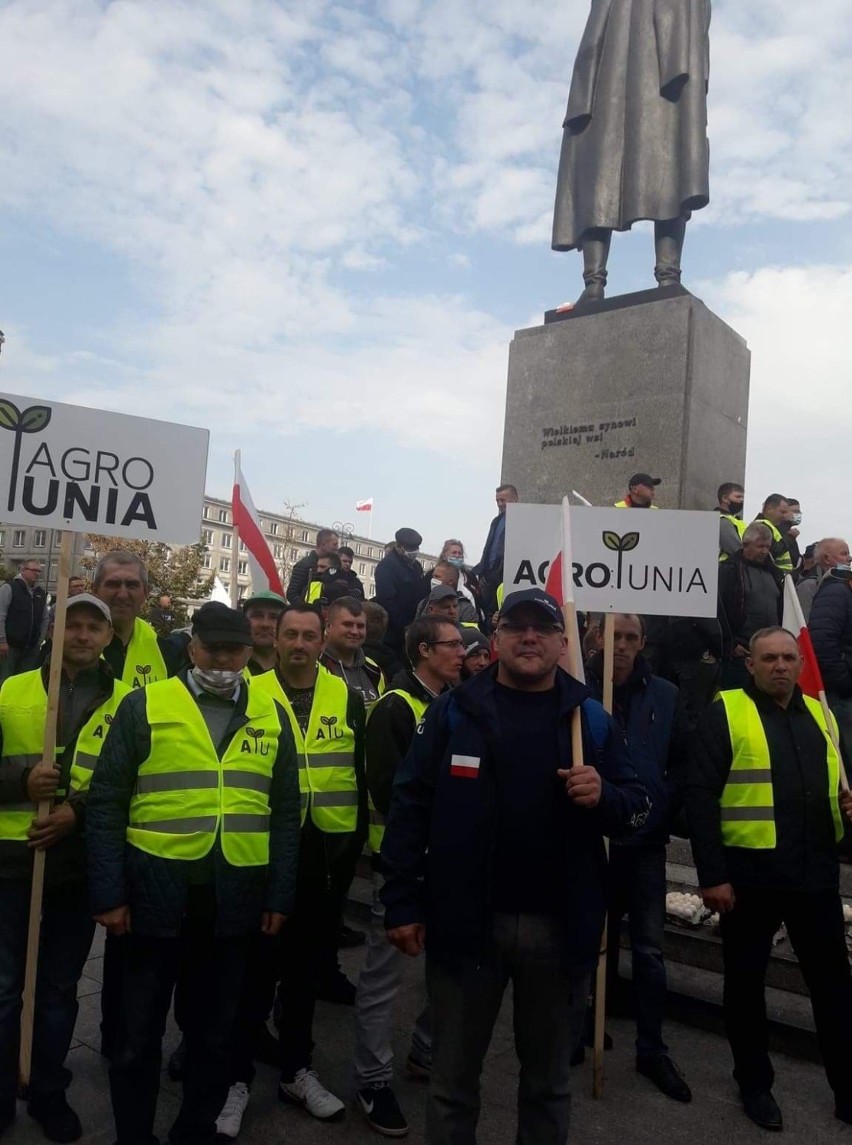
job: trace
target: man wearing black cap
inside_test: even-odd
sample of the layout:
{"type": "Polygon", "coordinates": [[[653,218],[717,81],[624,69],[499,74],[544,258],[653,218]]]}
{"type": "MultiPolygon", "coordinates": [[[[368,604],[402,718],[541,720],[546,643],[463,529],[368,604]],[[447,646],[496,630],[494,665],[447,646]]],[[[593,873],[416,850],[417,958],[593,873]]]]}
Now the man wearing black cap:
{"type": "Polygon", "coordinates": [[[427,590],[418,558],[422,537],[417,531],[409,528],[401,528],[396,532],[394,546],[377,565],[375,571],[375,599],[388,613],[388,625],[384,642],[402,659],[406,626],[415,618],[418,603],[425,597],[427,590]]]}
{"type": "Polygon", "coordinates": [[[252,644],[249,622],[242,612],[211,602],[195,612],[188,650],[192,668],[171,679],[156,682],[125,697],[110,728],[90,790],[87,818],[91,904],[96,920],[115,936],[127,935],[123,971],[122,1023],[109,1078],[118,1145],[151,1143],[159,1087],[162,1035],[176,978],[184,970],[183,1022],[187,1048],[182,1105],[169,1136],[174,1144],[213,1140],[216,1120],[229,1090],[231,1040],[251,938],[257,932],[277,934],[293,906],[299,831],[299,787],[294,742],[286,717],[271,696],[242,678],[252,644]]]}
{"type": "Polygon", "coordinates": [[[276,635],[277,620],[288,602],[281,596],[269,589],[254,593],[242,603],[243,612],[249,620],[253,645],[253,652],[248,662],[247,669],[251,675],[258,675],[272,669],[277,662],[276,635]]]}
{"type": "Polygon", "coordinates": [[[653,503],[655,496],[655,488],[661,484],[661,478],[655,478],[646,473],[636,473],[628,481],[628,492],[624,500],[615,503],[615,507],[641,509],[658,508],[653,503]]]}
{"type": "Polygon", "coordinates": [[[498,663],[432,703],[396,777],[381,853],[387,880],[382,892],[389,940],[407,955],[418,955],[427,944],[426,974],[432,1013],[432,1062],[426,1136],[432,1145],[475,1140],[481,1068],[507,983],[513,981],[515,1045],[521,1064],[518,1100],[518,1141],[564,1143],[570,1115],[570,1061],[579,1039],[591,970],[596,963],[605,910],[605,836],[618,836],[642,824],[648,813],[648,798],[630,763],[622,736],[585,686],[557,667],[565,642],[564,620],[556,600],[536,588],[507,595],[496,632],[498,663]],[[583,738],[583,760],[572,757],[571,726],[578,708],[583,738]]]}

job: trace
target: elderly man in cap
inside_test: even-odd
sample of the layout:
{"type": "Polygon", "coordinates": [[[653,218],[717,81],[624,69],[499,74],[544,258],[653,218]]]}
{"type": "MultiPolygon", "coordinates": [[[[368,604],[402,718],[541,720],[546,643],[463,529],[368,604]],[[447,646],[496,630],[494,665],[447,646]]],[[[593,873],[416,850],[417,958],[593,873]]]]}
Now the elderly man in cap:
{"type": "Polygon", "coordinates": [[[114,935],[128,935],[124,961],[122,1023],[109,1077],[118,1145],[148,1145],[152,1140],[160,1077],[162,1036],[176,978],[183,970],[183,1030],[187,1046],[182,1105],[169,1136],[174,1145],[210,1141],[229,1088],[231,1042],[252,936],[278,933],[293,906],[299,829],[298,773],[293,738],[288,721],[272,696],[243,679],[253,640],[246,615],[219,603],[208,603],[195,612],[188,652],[193,667],[174,678],[153,683],[127,697],[113,721],[90,791],[88,814],[90,892],[95,919],[114,935]]]}
{"type": "Polygon", "coordinates": [[[381,853],[386,881],[382,891],[389,940],[411,957],[427,949],[426,974],[432,1013],[432,1060],[426,1138],[433,1145],[475,1141],[481,1069],[507,984],[512,980],[515,1044],[521,1066],[518,1100],[518,1141],[561,1145],[567,1138],[570,1110],[570,1061],[580,1036],[591,971],[596,962],[605,913],[606,836],[618,836],[645,821],[649,802],[632,766],[621,734],[585,686],[558,667],[566,636],[561,610],[552,597],[536,588],[510,593],[504,601],[496,634],[499,662],[431,704],[396,777],[381,853]],[[570,728],[575,717],[582,723],[583,759],[573,756],[570,728]]]}
{"type": "Polygon", "coordinates": [[[658,508],[653,504],[656,487],[661,484],[661,478],[655,478],[646,473],[641,472],[633,475],[628,482],[628,493],[624,499],[615,503],[614,507],[640,509],[658,508]]]}
{"type": "Polygon", "coordinates": [[[79,1118],[66,1101],[64,1061],[72,1039],[78,1009],[76,993],[94,930],[87,894],[85,836],[87,791],[108,727],[129,687],[116,680],[101,654],[114,635],[108,607],[92,595],[79,594],[68,600],[63,649],[56,759],[43,759],[49,661],[38,669],[9,678],[0,689],[0,1134],[14,1119],[18,1076],[17,1063],[21,997],[24,979],[34,849],[46,850],[46,875],[34,1028],[33,1065],[28,1111],[51,1141],[71,1142],[83,1135],[79,1118]],[[34,822],[38,802],[54,800],[49,816],[42,825],[34,822]]]}
{"type": "Polygon", "coordinates": [[[418,559],[422,537],[415,529],[401,528],[395,533],[395,543],[388,553],[377,565],[375,571],[375,601],[384,608],[388,615],[388,624],[384,642],[402,659],[406,628],[415,617],[418,605],[427,593],[422,567],[418,559]]]}

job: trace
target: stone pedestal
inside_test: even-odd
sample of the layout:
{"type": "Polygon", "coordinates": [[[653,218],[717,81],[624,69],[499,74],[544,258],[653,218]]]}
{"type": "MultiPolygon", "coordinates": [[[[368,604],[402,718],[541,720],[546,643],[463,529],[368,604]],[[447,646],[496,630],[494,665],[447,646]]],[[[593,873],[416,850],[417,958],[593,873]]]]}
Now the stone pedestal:
{"type": "Polygon", "coordinates": [[[623,296],[563,315],[547,314],[544,326],[517,331],[510,348],[502,480],[517,485],[522,502],[555,503],[574,488],[595,505],[610,505],[624,496],[628,477],[640,471],[662,478],[655,502],[660,508],[713,509],[718,485],[725,481],[744,481],[750,368],[750,353],[744,339],[681,286],[623,296]]]}

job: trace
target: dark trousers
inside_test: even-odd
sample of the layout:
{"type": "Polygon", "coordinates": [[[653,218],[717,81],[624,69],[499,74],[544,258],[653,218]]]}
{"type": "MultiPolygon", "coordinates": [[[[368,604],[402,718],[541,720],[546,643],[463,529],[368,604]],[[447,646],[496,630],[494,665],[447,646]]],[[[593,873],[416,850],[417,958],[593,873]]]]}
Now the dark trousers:
{"type": "Polygon", "coordinates": [[[694,728],[706,708],[712,700],[719,683],[721,669],[719,663],[700,660],[676,660],[673,665],[675,680],[682,697],[690,728],[694,728]]]}
{"type": "Polygon", "coordinates": [[[736,904],[733,911],[721,917],[725,979],[724,984],[724,1012],[726,1029],[734,1060],[734,1076],[742,1092],[771,1089],[775,1075],[769,1057],[764,982],[773,937],[783,921],[810,993],[814,1018],[826,1075],[839,1103],[852,1104],[852,977],[846,948],[841,901],[836,891],[811,894],[772,891],[735,886],[736,904]]]}
{"type": "MultiPolygon", "coordinates": [[[[123,1002],[123,961],[127,943],[127,935],[120,938],[108,935],[105,940],[102,973],[101,1006],[101,1042],[102,1052],[109,1057],[113,1056],[118,1043],[123,1002]]],[[[183,1032],[184,1028],[186,1007],[184,1003],[186,989],[180,976],[174,990],[174,1015],[177,1026],[183,1032]]]]}
{"type": "MultiPolygon", "coordinates": [[[[71,1043],[78,1012],[77,986],[90,950],[95,926],[90,913],[87,888],[83,883],[47,888],[44,893],[34,1017],[32,1066],[30,1096],[37,1099],[63,1091],[67,1085],[63,1065],[71,1043]]],[[[0,1116],[13,1110],[18,1081],[18,1064],[21,1000],[24,982],[31,885],[29,881],[0,880],[0,1116]]]]}
{"type": "Polygon", "coordinates": [[[310,1068],[314,1045],[312,1033],[318,978],[331,957],[336,957],[340,920],[346,891],[352,880],[355,856],[347,853],[340,837],[325,836],[308,821],[302,829],[294,916],[286,923],[281,936],[280,982],[278,996],[280,1011],[280,1038],[283,1080],[290,1081],[300,1069],[310,1068]]]}
{"type": "Polygon", "coordinates": [[[273,1008],[281,960],[280,945],[281,936],[270,937],[259,933],[251,937],[247,968],[243,983],[233,1043],[231,1082],[244,1082],[250,1086],[255,1075],[254,1062],[254,1049],[258,1033],[265,1025],[273,1008]]]}
{"type": "Polygon", "coordinates": [[[667,988],[666,970],[662,951],[665,917],[666,873],[666,852],[664,846],[613,846],[610,850],[609,881],[610,890],[607,971],[608,993],[614,996],[618,988],[618,969],[621,919],[627,914],[631,948],[633,995],[637,1026],[636,1057],[660,1056],[669,1053],[662,1034],[667,988]]]}
{"type": "Polygon", "coordinates": [[[161,938],[132,933],[125,938],[122,974],[122,1017],[117,1050],[110,1071],[110,1086],[118,1145],[147,1145],[152,1137],[160,1080],[162,1038],[176,980],[182,971],[185,988],[184,1036],[187,1048],[182,1105],[168,1138],[177,1145],[214,1142],[215,1121],[226,1099],[230,1082],[232,1041],[250,942],[249,936],[214,937],[215,893],[212,887],[192,888],[181,934],[176,938],[161,938]]]}
{"type": "MultiPolygon", "coordinates": [[[[573,974],[565,965],[562,937],[554,920],[543,916],[503,914],[496,916],[494,928],[495,954],[484,965],[451,970],[427,956],[426,975],[432,1018],[432,1062],[427,1109],[426,1133],[429,1145],[475,1145],[480,1106],[480,1075],[508,981],[513,983],[513,1016],[515,1047],[520,1062],[517,1145],[562,1145],[567,1140],[570,1118],[570,1061],[580,1037],[587,1001],[590,974],[573,974]]],[[[512,1139],[507,1131],[500,1139],[512,1139]]]]}

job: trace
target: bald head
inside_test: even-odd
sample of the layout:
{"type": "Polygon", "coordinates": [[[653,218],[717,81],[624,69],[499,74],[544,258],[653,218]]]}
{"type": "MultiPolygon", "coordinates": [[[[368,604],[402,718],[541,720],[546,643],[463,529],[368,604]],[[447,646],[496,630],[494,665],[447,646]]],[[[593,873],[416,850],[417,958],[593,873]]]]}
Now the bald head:
{"type": "Polygon", "coordinates": [[[839,565],[850,565],[850,552],[848,542],[839,538],[825,538],[817,543],[814,555],[816,567],[822,570],[826,571],[839,565]]]}

